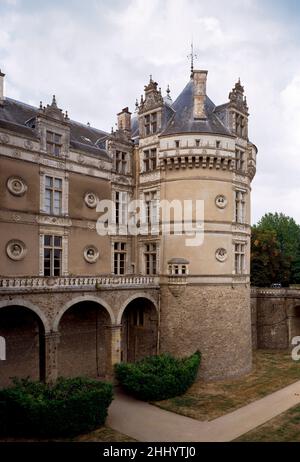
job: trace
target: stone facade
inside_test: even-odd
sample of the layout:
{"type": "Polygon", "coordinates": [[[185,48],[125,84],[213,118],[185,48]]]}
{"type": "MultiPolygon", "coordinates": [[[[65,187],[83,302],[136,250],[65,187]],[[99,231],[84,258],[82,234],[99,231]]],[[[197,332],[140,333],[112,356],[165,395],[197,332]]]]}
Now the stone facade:
{"type": "Polygon", "coordinates": [[[165,351],[182,356],[189,355],[198,349],[202,354],[202,366],[200,372],[200,376],[210,380],[217,380],[226,377],[234,377],[248,373],[251,369],[252,351],[251,347],[250,316],[250,299],[248,287],[235,286],[231,287],[219,285],[221,286],[189,286],[175,294],[171,292],[169,287],[165,286],[161,289],[161,330],[164,334],[161,338],[161,351],[165,351]]]}
{"type": "Polygon", "coordinates": [[[292,339],[297,336],[300,336],[300,291],[293,289],[252,289],[251,294],[252,325],[253,329],[252,339],[254,348],[273,349],[288,349],[292,348],[292,339]]]}
{"type": "MultiPolygon", "coordinates": [[[[216,107],[207,95],[207,71],[192,70],[191,79],[173,104],[168,88],[165,98],[151,76],[133,117],[127,107],[118,114],[117,129],[109,133],[73,121],[59,108],[55,96],[47,106],[32,107],[3,96],[0,107],[0,221],[1,231],[0,254],[0,335],[7,339],[7,359],[3,367],[2,382],[6,384],[15,369],[17,375],[52,380],[59,375],[111,376],[114,363],[121,361],[133,361],[161,351],[181,356],[200,350],[203,356],[201,376],[206,379],[218,379],[246,374],[251,368],[250,272],[250,208],[251,182],[255,174],[257,148],[248,139],[248,107],[241,82],[236,83],[225,104],[216,107]],[[107,218],[108,232],[102,235],[98,227],[104,200],[111,200],[115,205],[113,216],[107,218]],[[130,200],[140,201],[145,212],[143,216],[129,208],[130,200]],[[134,223],[139,232],[131,234],[125,216],[134,223]],[[183,214],[187,203],[192,203],[188,218],[183,214]],[[194,205],[201,202],[201,218],[194,205]],[[20,356],[22,348],[27,352],[22,360],[20,356]]],[[[5,75],[0,72],[0,88],[5,75]]]]}

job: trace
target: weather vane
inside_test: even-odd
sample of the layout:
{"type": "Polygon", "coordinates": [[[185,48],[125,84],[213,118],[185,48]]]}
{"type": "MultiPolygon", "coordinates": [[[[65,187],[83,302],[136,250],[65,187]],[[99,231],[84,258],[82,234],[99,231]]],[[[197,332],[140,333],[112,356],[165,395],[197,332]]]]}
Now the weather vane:
{"type": "Polygon", "coordinates": [[[193,73],[194,67],[194,59],[198,59],[198,57],[196,53],[194,53],[193,40],[191,43],[191,52],[187,57],[191,62],[191,73],[193,73]]]}

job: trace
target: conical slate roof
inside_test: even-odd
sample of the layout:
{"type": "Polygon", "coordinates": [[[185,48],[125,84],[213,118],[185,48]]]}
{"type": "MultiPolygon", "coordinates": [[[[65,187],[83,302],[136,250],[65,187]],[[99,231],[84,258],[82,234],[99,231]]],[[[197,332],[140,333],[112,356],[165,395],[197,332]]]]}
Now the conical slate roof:
{"type": "Polygon", "coordinates": [[[205,119],[194,119],[194,81],[192,77],[189,82],[177,98],[171,107],[175,112],[165,129],[160,135],[168,135],[184,133],[204,133],[219,134],[228,136],[232,136],[232,135],[217,116],[214,111],[216,107],[207,95],[205,98],[205,110],[207,118],[205,119]]]}

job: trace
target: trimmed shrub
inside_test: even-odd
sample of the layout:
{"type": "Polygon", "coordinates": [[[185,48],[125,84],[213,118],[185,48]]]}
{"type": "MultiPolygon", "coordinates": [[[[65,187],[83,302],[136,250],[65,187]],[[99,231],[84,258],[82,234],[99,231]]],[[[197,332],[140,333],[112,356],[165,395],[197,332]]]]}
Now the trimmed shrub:
{"type": "Polygon", "coordinates": [[[107,414],[107,410],[113,398],[112,385],[87,378],[78,377],[70,379],[59,378],[54,385],[45,384],[24,379],[20,380],[14,378],[14,386],[0,390],[0,434],[14,436],[42,436],[46,437],[61,436],[74,436],[81,433],[90,431],[104,424],[107,414]]]}
{"type": "Polygon", "coordinates": [[[116,377],[124,389],[129,393],[142,400],[149,401],[168,399],[185,393],[195,380],[196,378],[201,359],[201,355],[199,351],[189,357],[181,359],[177,359],[168,354],[163,354],[156,356],[151,356],[135,363],[122,363],[115,366],[116,377]]]}

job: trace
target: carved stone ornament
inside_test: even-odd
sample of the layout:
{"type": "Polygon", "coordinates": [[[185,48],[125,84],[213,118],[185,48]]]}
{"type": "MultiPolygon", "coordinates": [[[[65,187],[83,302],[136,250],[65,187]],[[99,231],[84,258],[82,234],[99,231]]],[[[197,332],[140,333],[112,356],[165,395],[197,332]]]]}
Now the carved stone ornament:
{"type": "Polygon", "coordinates": [[[5,143],[5,144],[9,143],[10,140],[9,135],[4,133],[5,134],[0,134],[0,141],[1,143],[5,143]]]}
{"type": "Polygon", "coordinates": [[[216,206],[221,209],[224,209],[227,205],[228,201],[227,198],[223,195],[218,195],[215,200],[216,206]]]}
{"type": "Polygon", "coordinates": [[[99,252],[97,248],[95,246],[91,245],[89,246],[87,246],[84,250],[84,259],[89,263],[94,263],[98,260],[99,256],[99,252]]]}
{"type": "Polygon", "coordinates": [[[9,241],[6,246],[6,250],[8,257],[12,260],[17,261],[22,260],[26,256],[27,250],[26,246],[25,245],[23,241],[17,240],[13,240],[9,241]]]}
{"type": "Polygon", "coordinates": [[[87,192],[84,197],[84,201],[86,205],[90,208],[96,208],[96,207],[98,203],[98,197],[95,193],[91,192],[87,192]]]}
{"type": "Polygon", "coordinates": [[[27,189],[27,185],[26,184],[22,178],[13,176],[13,177],[8,178],[7,183],[7,187],[10,193],[16,196],[22,196],[26,193],[27,189]]]}
{"type": "Polygon", "coordinates": [[[33,145],[32,141],[28,140],[25,140],[24,144],[25,148],[30,149],[34,148],[33,147],[33,145]]]}
{"type": "Polygon", "coordinates": [[[222,248],[221,248],[217,249],[217,250],[215,254],[217,260],[221,262],[222,262],[226,261],[228,254],[227,256],[227,252],[226,249],[222,248]]]}

